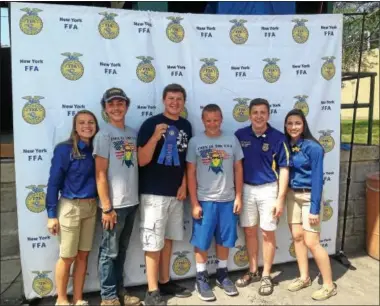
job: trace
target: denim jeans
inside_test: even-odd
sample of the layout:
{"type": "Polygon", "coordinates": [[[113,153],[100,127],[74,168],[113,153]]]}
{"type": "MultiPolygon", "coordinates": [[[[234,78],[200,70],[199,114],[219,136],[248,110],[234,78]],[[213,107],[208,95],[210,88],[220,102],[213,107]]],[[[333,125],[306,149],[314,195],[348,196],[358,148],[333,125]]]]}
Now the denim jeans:
{"type": "Polygon", "coordinates": [[[130,239],[131,234],[133,229],[134,221],[138,205],[119,209],[115,209],[117,216],[117,222],[112,230],[107,230],[103,229],[99,253],[99,261],[98,265],[100,284],[100,292],[102,300],[118,298],[118,292],[124,287],[123,280],[123,275],[124,265],[126,257],[126,253],[130,239]]]}

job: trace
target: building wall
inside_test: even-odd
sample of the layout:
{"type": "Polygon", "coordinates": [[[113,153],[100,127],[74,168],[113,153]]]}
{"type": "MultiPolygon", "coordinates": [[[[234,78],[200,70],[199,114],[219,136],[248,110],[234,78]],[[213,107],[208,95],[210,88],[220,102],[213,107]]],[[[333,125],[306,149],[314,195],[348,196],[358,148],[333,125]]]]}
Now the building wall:
{"type": "MultiPolygon", "coordinates": [[[[369,59],[370,61],[375,63],[374,67],[368,70],[368,72],[376,72],[374,95],[374,111],[373,113],[374,119],[379,119],[379,97],[380,93],[379,84],[380,77],[379,64],[379,49],[372,50],[375,54],[374,56],[370,56],[369,59]]],[[[342,90],[342,99],[341,103],[344,104],[354,103],[356,91],[356,80],[352,80],[350,81],[345,81],[342,90]]],[[[359,89],[358,102],[367,103],[369,102],[370,86],[370,78],[364,78],[360,80],[359,85],[359,89]]],[[[368,108],[357,109],[357,119],[368,119],[368,108]]],[[[341,110],[342,119],[351,119],[353,115],[353,110],[341,110]]],[[[369,52],[364,52],[362,55],[368,57],[368,53],[369,52]]],[[[354,67],[351,71],[355,71],[354,67]]]]}

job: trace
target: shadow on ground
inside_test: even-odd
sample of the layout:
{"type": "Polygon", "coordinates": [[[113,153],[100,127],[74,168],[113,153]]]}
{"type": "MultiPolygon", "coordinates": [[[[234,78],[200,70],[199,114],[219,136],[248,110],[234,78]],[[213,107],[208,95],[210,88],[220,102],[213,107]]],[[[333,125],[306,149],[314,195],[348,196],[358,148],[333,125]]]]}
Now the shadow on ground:
{"type": "MultiPolygon", "coordinates": [[[[163,297],[169,305],[284,305],[364,305],[379,305],[379,261],[368,256],[363,252],[360,253],[348,254],[349,259],[356,268],[356,270],[349,270],[338,262],[330,257],[333,271],[333,278],[338,286],[338,294],[328,300],[321,302],[316,302],[311,299],[311,293],[319,288],[322,283],[318,275],[318,269],[313,259],[309,260],[309,265],[310,275],[313,282],[313,285],[298,292],[288,292],[287,287],[294,278],[298,276],[298,268],[296,262],[285,263],[274,265],[272,276],[274,281],[278,283],[271,296],[265,297],[258,295],[259,283],[254,283],[244,288],[239,289],[240,294],[236,297],[229,297],[225,295],[221,289],[215,286],[215,277],[211,276],[211,282],[214,287],[214,291],[217,298],[216,302],[206,302],[200,301],[194,289],[194,278],[177,281],[194,293],[191,297],[183,299],[167,296],[163,297]]],[[[48,298],[38,299],[29,302],[32,306],[54,305],[56,297],[46,297],[48,298]]],[[[138,296],[143,302],[146,289],[146,285],[127,288],[131,294],[138,296]]],[[[99,305],[100,301],[99,292],[93,292],[84,294],[84,298],[89,301],[90,305],[99,305]]],[[[236,281],[246,271],[235,271],[230,273],[231,280],[236,281]]],[[[20,305],[20,303],[13,301],[13,303],[4,303],[7,305],[20,305]]]]}

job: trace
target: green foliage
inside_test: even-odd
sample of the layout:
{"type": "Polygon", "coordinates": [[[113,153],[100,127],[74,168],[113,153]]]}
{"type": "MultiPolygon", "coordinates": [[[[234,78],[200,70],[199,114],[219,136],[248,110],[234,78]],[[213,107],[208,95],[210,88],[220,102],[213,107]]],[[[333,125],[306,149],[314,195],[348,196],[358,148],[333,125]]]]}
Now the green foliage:
{"type": "MultiPolygon", "coordinates": [[[[379,48],[380,42],[380,7],[379,2],[335,2],[333,13],[366,13],[364,32],[363,50],[367,50],[368,46],[370,50],[366,51],[366,56],[362,56],[362,62],[361,71],[367,71],[372,68],[373,68],[375,63],[370,60],[375,55],[374,48],[379,48]]],[[[343,36],[342,70],[346,72],[356,70],[359,61],[361,37],[362,31],[362,15],[355,16],[344,16],[343,36]]]]}

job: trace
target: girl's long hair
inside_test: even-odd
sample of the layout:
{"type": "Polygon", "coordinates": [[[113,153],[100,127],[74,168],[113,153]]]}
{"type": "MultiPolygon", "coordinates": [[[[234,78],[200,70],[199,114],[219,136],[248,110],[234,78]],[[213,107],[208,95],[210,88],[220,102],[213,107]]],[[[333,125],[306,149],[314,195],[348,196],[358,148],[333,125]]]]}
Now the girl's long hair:
{"type": "Polygon", "coordinates": [[[284,132],[287,139],[290,144],[291,138],[291,137],[287,131],[286,127],[286,123],[289,117],[292,116],[298,116],[302,119],[303,123],[303,131],[301,135],[302,138],[311,140],[315,142],[320,145],[319,141],[313,136],[310,130],[306,119],[304,114],[301,110],[297,109],[291,109],[293,110],[289,111],[285,118],[284,123],[284,132]]]}
{"type": "Polygon", "coordinates": [[[91,111],[87,110],[81,110],[76,113],[74,117],[73,116],[72,128],[69,139],[68,139],[63,143],[67,143],[72,144],[72,156],[75,158],[79,158],[81,155],[79,151],[78,144],[78,143],[80,139],[78,134],[76,131],[76,122],[79,115],[84,114],[88,114],[92,116],[95,122],[96,127],[96,131],[94,135],[90,140],[90,145],[92,145],[92,142],[94,137],[99,130],[99,127],[98,122],[96,117],[91,111]]]}

